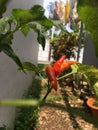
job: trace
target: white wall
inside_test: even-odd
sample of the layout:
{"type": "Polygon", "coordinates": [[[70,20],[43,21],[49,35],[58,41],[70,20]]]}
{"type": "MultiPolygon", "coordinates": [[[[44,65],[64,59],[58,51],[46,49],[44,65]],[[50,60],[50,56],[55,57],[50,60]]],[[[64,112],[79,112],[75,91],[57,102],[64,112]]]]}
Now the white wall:
{"type": "MultiPolygon", "coordinates": [[[[25,74],[21,72],[17,72],[18,67],[17,66],[14,62],[13,60],[12,60],[2,52],[1,54],[0,52],[0,99],[12,99],[21,98],[22,95],[25,89],[27,89],[27,87],[29,87],[32,82],[32,76],[29,74],[25,75],[25,74]]],[[[15,50],[15,51],[22,61],[31,61],[31,62],[36,64],[37,63],[38,51],[38,44],[36,39],[36,35],[34,32],[28,33],[30,34],[26,37],[25,37],[19,32],[17,32],[14,37],[13,43],[13,47],[15,50]]],[[[15,111],[15,107],[0,107],[0,126],[2,126],[4,124],[11,127],[13,126],[13,123],[15,111]]],[[[32,6],[34,4],[43,4],[43,1],[41,0],[10,0],[12,1],[8,4],[8,8],[6,14],[5,12],[5,16],[11,15],[10,14],[10,12],[12,8],[28,8],[32,6]]]]}
{"type": "Polygon", "coordinates": [[[49,40],[46,40],[46,42],[44,52],[41,45],[39,46],[38,59],[38,63],[46,63],[50,62],[50,45],[49,40]]]}

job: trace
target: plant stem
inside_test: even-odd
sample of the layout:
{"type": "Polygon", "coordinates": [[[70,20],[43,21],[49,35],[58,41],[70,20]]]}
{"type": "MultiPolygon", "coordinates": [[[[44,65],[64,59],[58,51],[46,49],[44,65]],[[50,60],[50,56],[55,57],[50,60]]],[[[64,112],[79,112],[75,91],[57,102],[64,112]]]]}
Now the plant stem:
{"type": "Polygon", "coordinates": [[[66,77],[75,73],[76,72],[71,72],[67,74],[56,79],[59,80],[66,77]]]}
{"type": "Polygon", "coordinates": [[[50,87],[47,92],[43,99],[42,98],[42,102],[45,101],[45,100],[50,92],[51,92],[52,87],[50,87]]]}
{"type": "Polygon", "coordinates": [[[52,87],[49,82],[48,80],[48,86],[47,84],[48,89],[46,95],[43,97],[42,102],[44,102],[48,95],[51,91],[52,87]]]}
{"type": "Polygon", "coordinates": [[[32,100],[18,99],[9,100],[11,99],[7,100],[0,100],[0,106],[37,106],[39,103],[39,101],[37,100],[32,99],[32,100]]]}

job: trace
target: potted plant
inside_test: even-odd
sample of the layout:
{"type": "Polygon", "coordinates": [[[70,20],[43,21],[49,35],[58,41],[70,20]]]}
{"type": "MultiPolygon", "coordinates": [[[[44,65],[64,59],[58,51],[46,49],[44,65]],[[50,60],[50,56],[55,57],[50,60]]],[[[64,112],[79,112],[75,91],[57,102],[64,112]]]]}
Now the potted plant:
{"type": "Polygon", "coordinates": [[[98,82],[96,82],[93,87],[94,88],[95,96],[95,97],[90,98],[87,100],[87,104],[91,109],[92,112],[94,116],[98,118],[98,82]]]}

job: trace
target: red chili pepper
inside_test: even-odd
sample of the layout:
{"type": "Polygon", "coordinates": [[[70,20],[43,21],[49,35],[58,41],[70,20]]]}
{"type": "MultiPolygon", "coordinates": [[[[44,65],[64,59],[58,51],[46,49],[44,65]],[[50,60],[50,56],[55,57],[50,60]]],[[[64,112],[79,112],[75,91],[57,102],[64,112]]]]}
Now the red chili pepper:
{"type": "Polygon", "coordinates": [[[68,67],[69,69],[71,65],[76,63],[80,63],[76,61],[66,61],[68,62],[63,62],[63,64],[61,66],[61,72],[63,72],[63,71],[68,69],[68,67]]]}
{"type": "Polygon", "coordinates": [[[56,77],[60,76],[61,70],[61,66],[63,63],[66,57],[66,55],[63,55],[60,59],[55,62],[53,67],[55,74],[56,77]]]}
{"type": "Polygon", "coordinates": [[[58,84],[56,78],[55,73],[52,66],[51,65],[47,65],[46,68],[46,73],[50,82],[55,90],[56,92],[58,88],[58,84]]]}

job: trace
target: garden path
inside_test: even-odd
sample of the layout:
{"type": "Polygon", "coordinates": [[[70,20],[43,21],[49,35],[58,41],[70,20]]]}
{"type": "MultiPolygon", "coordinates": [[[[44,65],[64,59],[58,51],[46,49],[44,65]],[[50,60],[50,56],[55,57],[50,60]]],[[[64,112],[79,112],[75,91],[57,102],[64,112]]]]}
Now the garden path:
{"type": "MultiPolygon", "coordinates": [[[[81,96],[82,98],[78,98],[80,97],[76,96],[80,94],[78,89],[75,86],[74,88],[69,84],[62,84],[60,88],[58,93],[55,93],[55,91],[52,91],[48,96],[46,100],[45,106],[44,104],[40,109],[39,114],[39,120],[38,118],[39,123],[38,127],[34,130],[98,130],[98,120],[94,119],[91,113],[89,108],[86,105],[84,100],[83,99],[83,95],[81,96]],[[50,101],[49,99],[50,97],[50,101]]],[[[87,82],[86,84],[85,81],[82,87],[83,89],[81,90],[83,94],[84,88],[85,89],[88,89],[88,87],[87,82]]],[[[87,90],[87,93],[84,93],[84,95],[88,96],[90,92],[87,90]]]]}

